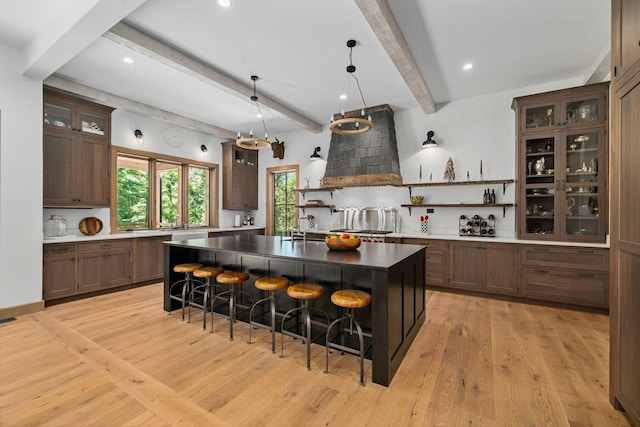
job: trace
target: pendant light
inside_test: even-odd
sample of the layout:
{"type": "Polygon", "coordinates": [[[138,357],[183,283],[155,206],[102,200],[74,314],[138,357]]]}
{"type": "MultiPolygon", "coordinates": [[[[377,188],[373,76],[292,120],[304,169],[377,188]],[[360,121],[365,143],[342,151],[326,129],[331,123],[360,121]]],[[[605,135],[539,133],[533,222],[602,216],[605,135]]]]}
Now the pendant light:
{"type": "Polygon", "coordinates": [[[350,64],[346,67],[347,74],[347,78],[352,77],[355,81],[363,106],[361,110],[361,117],[345,117],[344,105],[341,109],[341,114],[337,119],[334,114],[331,117],[330,130],[335,133],[349,135],[364,133],[373,128],[371,116],[365,117],[366,103],[360,87],[359,81],[355,73],[356,69],[352,61],[352,52],[357,43],[355,40],[347,40],[347,46],[349,49],[349,60],[350,64]]]}
{"type": "Polygon", "coordinates": [[[252,128],[250,129],[248,137],[245,137],[238,131],[238,137],[236,141],[236,145],[242,148],[253,150],[260,150],[270,148],[271,144],[268,139],[268,135],[264,119],[256,92],[256,81],[260,78],[254,75],[250,77],[253,82],[253,94],[250,98],[251,102],[255,104],[258,112],[258,116],[261,119],[264,131],[264,138],[254,137],[252,128]]]}

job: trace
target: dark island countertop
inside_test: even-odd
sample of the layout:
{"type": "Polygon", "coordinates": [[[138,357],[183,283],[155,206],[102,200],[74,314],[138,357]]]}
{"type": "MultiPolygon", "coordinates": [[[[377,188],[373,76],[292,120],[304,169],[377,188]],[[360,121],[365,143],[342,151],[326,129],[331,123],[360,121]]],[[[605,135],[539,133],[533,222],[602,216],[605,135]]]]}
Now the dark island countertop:
{"type": "Polygon", "coordinates": [[[387,270],[412,255],[426,247],[422,245],[382,243],[362,243],[358,249],[351,251],[339,251],[329,250],[324,242],[312,241],[307,242],[286,240],[285,238],[270,236],[242,235],[240,236],[230,236],[165,242],[166,245],[185,247],[193,249],[210,249],[214,248],[218,251],[240,252],[246,254],[321,262],[354,266],[360,266],[375,269],[387,270]]]}

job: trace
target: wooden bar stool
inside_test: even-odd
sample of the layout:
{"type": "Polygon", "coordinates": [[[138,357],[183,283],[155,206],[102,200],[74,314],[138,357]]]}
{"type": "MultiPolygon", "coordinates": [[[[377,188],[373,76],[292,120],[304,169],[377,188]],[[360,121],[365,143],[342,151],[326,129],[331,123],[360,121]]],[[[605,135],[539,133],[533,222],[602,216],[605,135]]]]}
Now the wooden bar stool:
{"type": "Polygon", "coordinates": [[[282,320],[281,328],[282,338],[282,352],[280,358],[284,357],[284,335],[286,335],[306,340],[307,364],[307,369],[311,371],[310,360],[310,345],[313,340],[311,331],[312,321],[310,315],[310,309],[313,309],[323,314],[327,320],[327,326],[329,323],[329,317],[325,312],[309,305],[309,300],[321,297],[324,293],[324,287],[317,284],[293,284],[286,289],[289,296],[302,302],[301,306],[292,309],[286,312],[282,320]],[[305,334],[301,335],[285,330],[284,324],[290,314],[297,311],[302,311],[303,320],[303,326],[306,330],[305,334]]]}
{"type": "MultiPolygon", "coordinates": [[[[207,279],[204,285],[195,286],[189,296],[188,321],[189,323],[191,320],[191,307],[194,306],[203,309],[203,330],[206,330],[206,316],[208,307],[207,303],[212,301],[212,295],[215,295],[214,289],[217,285],[213,283],[211,279],[222,273],[224,270],[220,267],[202,267],[193,272],[193,276],[202,279],[207,279]],[[202,304],[195,302],[195,297],[197,293],[203,293],[202,304]]],[[[213,317],[213,313],[212,304],[208,304],[212,307],[209,307],[213,317]]]]}
{"type": "MultiPolygon", "coordinates": [[[[182,307],[182,321],[185,317],[185,304],[189,295],[193,288],[193,282],[192,273],[204,266],[199,263],[185,263],[181,264],[178,264],[173,267],[173,271],[179,273],[185,273],[185,278],[177,281],[172,284],[169,289],[170,299],[181,301],[182,307]],[[178,286],[182,284],[181,294],[179,295],[174,294],[173,289],[178,286]]],[[[171,307],[169,313],[171,315],[171,307]]]]}
{"type": "MultiPolygon", "coordinates": [[[[215,295],[211,303],[213,313],[213,308],[216,299],[222,296],[228,295],[229,307],[229,316],[228,314],[230,329],[230,341],[233,341],[233,327],[236,317],[236,297],[238,293],[243,293],[247,295],[251,298],[248,292],[236,291],[236,285],[241,283],[249,279],[249,274],[242,272],[226,271],[216,276],[216,282],[225,285],[229,285],[230,289],[215,295]]],[[[212,315],[212,325],[211,332],[213,332],[213,314],[212,315]]]]}
{"type": "Polygon", "coordinates": [[[275,304],[275,295],[276,291],[287,287],[290,283],[288,279],[283,277],[262,277],[257,279],[254,286],[258,289],[269,292],[267,297],[257,301],[252,305],[249,316],[249,324],[250,326],[248,343],[251,344],[251,333],[254,326],[264,327],[270,329],[272,336],[272,353],[276,353],[275,346],[275,319],[276,315],[275,304]],[[269,305],[271,317],[270,325],[266,325],[257,323],[252,320],[253,316],[253,312],[257,305],[265,301],[269,301],[269,305]]]}
{"type": "Polygon", "coordinates": [[[347,314],[335,320],[329,325],[326,335],[326,366],[325,373],[329,373],[329,349],[334,348],[346,352],[360,356],[360,384],[364,387],[364,344],[363,333],[360,324],[354,319],[354,309],[363,308],[371,304],[372,298],[370,294],[366,292],[358,290],[340,290],[333,293],[331,297],[332,303],[339,307],[347,308],[347,314]],[[351,336],[353,332],[353,327],[355,324],[359,340],[359,350],[357,351],[342,344],[330,343],[330,332],[333,326],[345,320],[349,320],[349,328],[341,330],[341,334],[347,330],[351,336]]]}

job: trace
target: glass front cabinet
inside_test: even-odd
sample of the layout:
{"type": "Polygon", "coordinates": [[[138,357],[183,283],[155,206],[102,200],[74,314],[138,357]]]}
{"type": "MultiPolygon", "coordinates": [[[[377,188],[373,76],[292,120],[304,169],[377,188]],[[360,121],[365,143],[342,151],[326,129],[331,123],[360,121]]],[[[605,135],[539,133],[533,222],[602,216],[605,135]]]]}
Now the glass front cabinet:
{"type": "Polygon", "coordinates": [[[513,101],[513,107],[516,112],[518,193],[517,220],[517,233],[519,239],[529,239],[598,242],[605,242],[608,229],[607,212],[608,203],[607,184],[607,104],[608,82],[592,85],[517,98],[513,101]]]}

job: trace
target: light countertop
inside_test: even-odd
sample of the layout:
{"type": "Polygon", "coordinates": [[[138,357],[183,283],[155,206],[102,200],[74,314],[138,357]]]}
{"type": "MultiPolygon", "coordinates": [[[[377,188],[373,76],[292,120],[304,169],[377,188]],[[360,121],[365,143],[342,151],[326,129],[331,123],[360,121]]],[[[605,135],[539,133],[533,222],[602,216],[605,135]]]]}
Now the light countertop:
{"type": "Polygon", "coordinates": [[[264,229],[264,226],[244,226],[242,227],[230,227],[208,228],[179,229],[173,230],[151,230],[127,231],[109,234],[107,233],[100,233],[94,236],[80,235],[68,235],[63,237],[49,238],[43,239],[43,244],[85,242],[91,241],[138,238],[161,236],[186,235],[201,233],[217,233],[233,231],[264,229]]]}

